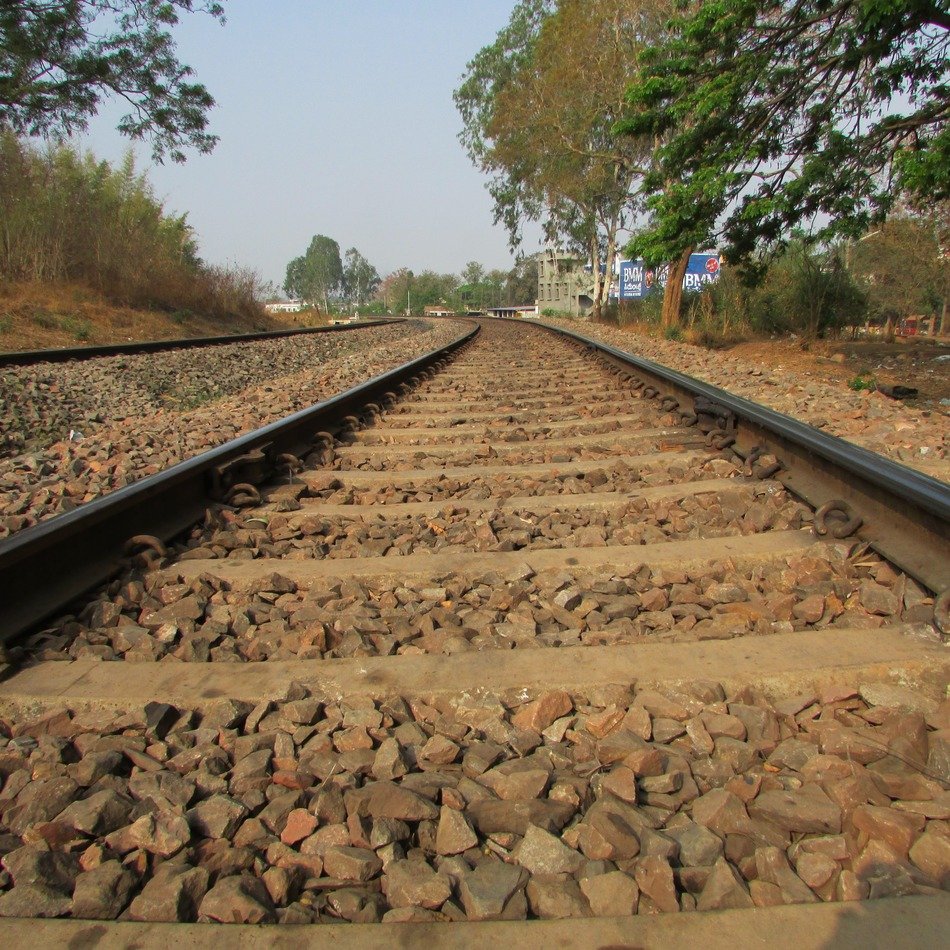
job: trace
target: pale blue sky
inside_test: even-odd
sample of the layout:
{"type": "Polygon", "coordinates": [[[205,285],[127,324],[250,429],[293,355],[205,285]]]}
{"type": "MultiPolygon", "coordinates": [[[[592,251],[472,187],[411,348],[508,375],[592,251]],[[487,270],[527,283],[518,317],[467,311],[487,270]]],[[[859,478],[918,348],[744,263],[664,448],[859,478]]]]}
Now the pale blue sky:
{"type": "MultiPolygon", "coordinates": [[[[210,122],[221,141],[209,157],[190,152],[186,164],[151,167],[150,177],[169,210],[188,213],[206,261],[252,266],[266,279],[282,282],[287,261],[304,251],[313,233],[327,234],[338,241],[342,250],[355,245],[384,275],[400,266],[457,273],[471,259],[491,268],[509,268],[512,262],[504,230],[493,226],[484,177],[470,163],[456,137],[461,124],[451,96],[469,60],[508,20],[515,0],[227,0],[227,23],[223,28],[205,16],[186,16],[176,31],[180,54],[218,101],[210,122]]],[[[116,161],[128,144],[113,128],[121,107],[105,107],[83,141],[100,157],[116,161]]],[[[145,145],[135,148],[142,168],[150,166],[150,149],[145,145]]],[[[537,251],[537,229],[524,251],[537,251]]]]}

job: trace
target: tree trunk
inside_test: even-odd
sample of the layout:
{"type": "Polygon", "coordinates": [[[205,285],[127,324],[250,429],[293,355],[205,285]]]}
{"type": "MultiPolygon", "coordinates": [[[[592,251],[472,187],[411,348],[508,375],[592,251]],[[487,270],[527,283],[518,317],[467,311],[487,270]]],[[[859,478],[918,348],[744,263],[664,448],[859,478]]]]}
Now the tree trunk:
{"type": "Polygon", "coordinates": [[[680,313],[683,289],[683,282],[693,248],[689,247],[684,250],[678,260],[670,266],[664,290],[661,324],[664,329],[680,326],[680,313]]]}
{"type": "MultiPolygon", "coordinates": [[[[596,229],[591,239],[591,255],[593,270],[594,285],[593,290],[593,310],[592,317],[595,322],[599,322],[601,316],[602,288],[603,285],[600,271],[599,244],[596,229]]],[[[580,307],[578,301],[578,315],[580,315],[580,307]]]]}
{"type": "Polygon", "coordinates": [[[609,296],[609,289],[611,284],[614,271],[616,252],[616,230],[612,227],[609,233],[607,243],[605,265],[605,279],[607,300],[608,304],[610,303],[609,296]]]}

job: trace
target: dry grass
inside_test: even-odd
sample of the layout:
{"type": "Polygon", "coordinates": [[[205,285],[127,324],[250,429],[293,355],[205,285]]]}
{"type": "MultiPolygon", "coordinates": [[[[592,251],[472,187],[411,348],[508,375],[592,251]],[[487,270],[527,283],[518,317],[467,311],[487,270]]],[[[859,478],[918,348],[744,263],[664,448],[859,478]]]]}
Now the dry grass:
{"type": "Polygon", "coordinates": [[[99,293],[79,283],[49,284],[0,282],[0,351],[11,351],[234,334],[283,329],[304,323],[293,318],[305,315],[271,315],[261,318],[234,317],[224,320],[183,311],[172,312],[116,306],[99,293]]]}

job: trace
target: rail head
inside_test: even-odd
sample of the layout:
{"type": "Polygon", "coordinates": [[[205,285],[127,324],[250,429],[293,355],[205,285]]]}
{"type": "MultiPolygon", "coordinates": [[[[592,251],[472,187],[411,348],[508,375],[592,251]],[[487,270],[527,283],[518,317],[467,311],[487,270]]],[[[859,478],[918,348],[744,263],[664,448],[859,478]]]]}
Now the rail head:
{"type": "Polygon", "coordinates": [[[529,325],[572,340],[617,366],[650,377],[662,398],[664,392],[681,402],[685,399],[719,408],[732,421],[738,453],[744,457],[754,448],[775,455],[785,466],[777,477],[787,488],[817,508],[834,499],[845,499],[862,514],[865,525],[859,534],[877,550],[938,594],[950,585],[950,485],[831,434],[820,431],[802,421],[652,361],[601,342],[579,332],[533,320],[529,325]]]}

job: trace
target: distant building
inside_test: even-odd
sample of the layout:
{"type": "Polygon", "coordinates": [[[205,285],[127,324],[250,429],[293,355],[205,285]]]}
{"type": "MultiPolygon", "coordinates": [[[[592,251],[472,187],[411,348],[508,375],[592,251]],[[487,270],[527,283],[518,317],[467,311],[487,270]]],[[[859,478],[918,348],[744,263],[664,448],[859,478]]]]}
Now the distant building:
{"type": "Polygon", "coordinates": [[[488,308],[488,314],[497,317],[506,317],[535,318],[539,316],[538,304],[532,305],[519,305],[503,307],[496,307],[488,308]]]}
{"type": "Polygon", "coordinates": [[[537,305],[540,313],[549,310],[575,317],[589,315],[593,307],[593,275],[585,266],[585,259],[549,248],[538,256],[538,292],[537,305]]]}
{"type": "Polygon", "coordinates": [[[428,305],[424,307],[423,316],[438,317],[455,316],[455,311],[444,305],[428,305]]]}
{"type": "Polygon", "coordinates": [[[304,310],[304,304],[301,300],[279,301],[266,301],[264,305],[266,311],[270,313],[295,313],[304,310]]]}

